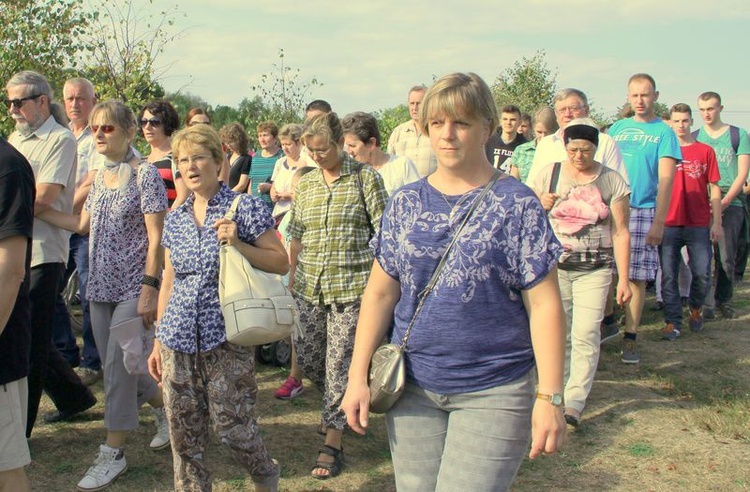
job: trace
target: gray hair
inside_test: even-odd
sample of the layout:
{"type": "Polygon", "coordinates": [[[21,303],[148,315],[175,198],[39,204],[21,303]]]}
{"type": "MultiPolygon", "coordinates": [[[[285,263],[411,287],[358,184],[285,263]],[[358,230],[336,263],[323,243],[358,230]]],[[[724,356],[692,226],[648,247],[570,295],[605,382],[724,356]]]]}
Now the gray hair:
{"type": "Polygon", "coordinates": [[[53,92],[51,86],[46,78],[38,72],[28,70],[15,73],[6,84],[6,90],[12,87],[20,86],[24,85],[30,88],[27,95],[34,95],[38,94],[46,96],[49,102],[49,110],[51,114],[57,122],[59,124],[67,127],[69,121],[62,106],[53,100],[53,92]]]}
{"type": "Polygon", "coordinates": [[[576,96],[582,100],[584,105],[588,106],[588,102],[587,97],[584,92],[577,89],[571,88],[565,88],[557,91],[552,100],[553,105],[558,102],[562,101],[572,96],[576,96]]]}
{"type": "MultiPolygon", "coordinates": [[[[87,92],[94,98],[96,98],[96,94],[94,86],[91,81],[85,78],[81,77],[76,77],[67,80],[63,86],[71,86],[82,87],[86,88],[87,92]]],[[[64,87],[63,90],[64,93],[64,87]]]]}

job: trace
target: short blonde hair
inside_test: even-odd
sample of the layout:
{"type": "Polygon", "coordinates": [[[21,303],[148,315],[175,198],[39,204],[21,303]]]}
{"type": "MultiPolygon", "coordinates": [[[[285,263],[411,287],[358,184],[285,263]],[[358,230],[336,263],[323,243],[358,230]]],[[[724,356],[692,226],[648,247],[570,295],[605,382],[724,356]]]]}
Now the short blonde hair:
{"type": "Polygon", "coordinates": [[[192,146],[199,146],[208,150],[220,169],[224,159],[221,140],[215,129],[209,125],[195,125],[183,129],[177,132],[172,138],[172,151],[174,163],[178,163],[181,156],[180,151],[185,145],[192,146]]]}
{"type": "Polygon", "coordinates": [[[429,121],[437,115],[442,115],[452,118],[469,117],[486,121],[492,131],[497,128],[499,120],[497,109],[490,89],[483,79],[476,74],[471,73],[454,73],[446,75],[437,80],[427,91],[420,107],[420,119],[424,133],[429,135],[429,121]]]}

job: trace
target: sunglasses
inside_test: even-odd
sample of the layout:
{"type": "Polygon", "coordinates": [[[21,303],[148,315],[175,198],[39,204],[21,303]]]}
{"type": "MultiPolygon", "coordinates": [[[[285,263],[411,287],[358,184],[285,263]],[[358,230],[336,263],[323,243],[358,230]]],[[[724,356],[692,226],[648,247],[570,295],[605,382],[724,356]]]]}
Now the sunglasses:
{"type": "Polygon", "coordinates": [[[30,100],[34,100],[42,96],[44,94],[38,94],[34,95],[28,96],[22,98],[12,99],[4,99],[4,103],[9,110],[13,106],[18,109],[22,107],[24,102],[30,100]]]}
{"type": "Polygon", "coordinates": [[[91,125],[91,129],[94,134],[96,134],[100,128],[103,133],[108,134],[114,132],[116,128],[114,125],[91,125]]]}
{"type": "Polygon", "coordinates": [[[161,126],[162,122],[160,119],[151,118],[153,119],[141,119],[140,122],[141,127],[145,127],[149,124],[153,127],[161,126]]]}

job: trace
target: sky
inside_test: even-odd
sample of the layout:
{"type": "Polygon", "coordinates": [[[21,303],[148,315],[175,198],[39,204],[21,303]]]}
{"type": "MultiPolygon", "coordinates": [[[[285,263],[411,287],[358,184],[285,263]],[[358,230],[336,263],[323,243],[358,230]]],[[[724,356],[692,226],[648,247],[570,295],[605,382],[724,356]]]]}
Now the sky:
{"type": "MultiPolygon", "coordinates": [[[[177,5],[184,17],[177,18],[175,29],[182,32],[178,41],[168,45],[156,63],[165,70],[159,81],[170,92],[180,91],[196,94],[212,105],[237,106],[244,97],[253,97],[251,86],[259,83],[262,75],[272,73],[279,62],[278,51],[283,47],[286,65],[299,70],[301,83],[316,77],[324,85],[315,88],[308,99],[327,99],[341,116],[356,110],[373,111],[405,103],[409,86],[422,83],[428,85],[438,76],[457,71],[478,73],[489,85],[515,62],[544,49],[547,66],[556,73],[557,88],[574,87],[584,91],[597,111],[609,117],[625,100],[627,78],[638,71],[651,74],[656,80],[662,103],[686,102],[695,108],[698,93],[711,90],[723,96],[723,121],[750,128],[750,67],[746,53],[750,20],[750,0],[517,0],[513,2],[497,0],[448,1],[444,0],[314,1],[180,0],[177,5]]],[[[174,1],[154,0],[145,8],[154,15],[174,1]]],[[[695,110],[696,126],[702,120],[695,110]]]]}

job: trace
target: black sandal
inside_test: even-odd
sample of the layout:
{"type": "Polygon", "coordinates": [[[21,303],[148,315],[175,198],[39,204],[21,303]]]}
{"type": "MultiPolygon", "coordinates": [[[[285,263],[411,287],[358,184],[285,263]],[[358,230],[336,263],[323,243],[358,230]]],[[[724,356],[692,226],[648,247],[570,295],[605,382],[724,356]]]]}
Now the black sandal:
{"type": "Polygon", "coordinates": [[[333,457],[333,462],[326,462],[319,459],[317,460],[311,470],[311,472],[317,469],[324,469],[328,471],[329,475],[317,475],[311,473],[312,477],[320,480],[324,480],[338,476],[343,468],[343,461],[344,457],[343,453],[343,449],[337,449],[328,445],[323,445],[317,452],[333,457]]]}

